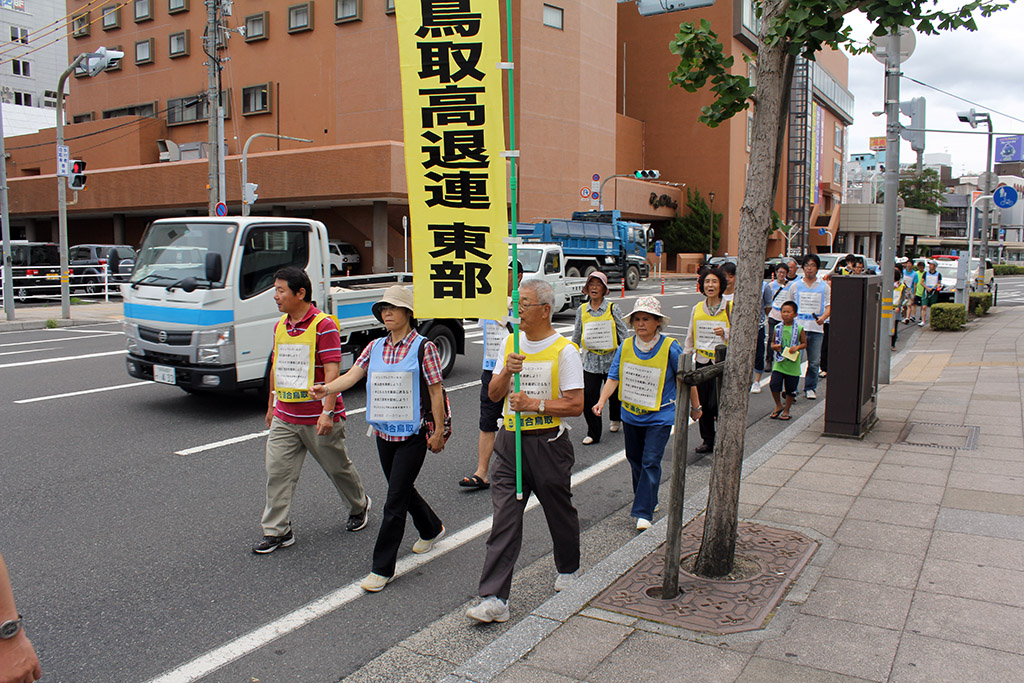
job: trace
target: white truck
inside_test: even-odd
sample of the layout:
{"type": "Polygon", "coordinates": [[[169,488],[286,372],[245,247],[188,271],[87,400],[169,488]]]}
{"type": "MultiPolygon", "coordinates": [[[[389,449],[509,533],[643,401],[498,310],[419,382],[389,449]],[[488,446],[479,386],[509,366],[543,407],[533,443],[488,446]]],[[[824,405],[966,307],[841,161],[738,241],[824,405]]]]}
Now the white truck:
{"type": "MultiPolygon", "coordinates": [[[[281,316],[274,301],[274,272],[290,264],[305,268],[312,284],[312,300],[319,309],[338,317],[342,348],[342,371],[348,369],[368,342],[385,334],[383,326],[372,316],[371,307],[388,285],[412,281],[408,273],[334,279],[341,286],[331,287],[327,228],[319,221],[271,217],[192,217],[157,220],[147,228],[130,281],[122,285],[128,373],[134,377],[177,386],[188,392],[232,391],[250,388],[267,389],[275,323],[281,316]]],[[[465,336],[462,321],[454,319],[421,320],[418,330],[438,346],[445,376],[453,369],[456,354],[465,353],[465,336]]]]}
{"type": "Polygon", "coordinates": [[[531,243],[518,246],[518,259],[522,266],[523,277],[544,279],[554,288],[555,299],[554,312],[577,308],[585,297],[582,291],[586,281],[585,277],[566,277],[565,258],[561,245],[552,243],[531,243]]]}

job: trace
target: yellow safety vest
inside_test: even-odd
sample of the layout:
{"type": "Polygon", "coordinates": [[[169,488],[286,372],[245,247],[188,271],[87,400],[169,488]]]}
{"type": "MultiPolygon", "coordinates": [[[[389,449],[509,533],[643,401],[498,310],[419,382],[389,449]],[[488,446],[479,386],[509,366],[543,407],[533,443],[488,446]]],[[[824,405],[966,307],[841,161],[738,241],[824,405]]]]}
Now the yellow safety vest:
{"type": "Polygon", "coordinates": [[[714,359],[714,347],[720,343],[725,343],[724,339],[711,334],[711,330],[715,327],[730,328],[730,314],[733,302],[727,302],[722,306],[717,315],[712,316],[707,313],[705,307],[705,302],[699,302],[694,308],[694,345],[698,354],[709,359],[714,359]],[[700,343],[702,339],[710,339],[714,336],[714,341],[702,348],[700,343]]]}
{"type": "Polygon", "coordinates": [[[287,313],[281,318],[275,333],[274,360],[273,374],[277,399],[284,402],[304,402],[313,400],[307,389],[314,383],[315,372],[317,331],[318,323],[329,316],[320,311],[314,317],[308,326],[299,336],[288,335],[286,322],[288,318],[287,313]]]}
{"type": "MultiPolygon", "coordinates": [[[[557,399],[559,395],[559,383],[558,358],[561,351],[568,345],[574,345],[569,339],[559,336],[554,342],[541,352],[533,354],[527,354],[520,375],[520,391],[526,392],[530,397],[548,400],[557,399]]],[[[544,429],[561,426],[560,417],[523,411],[519,413],[522,419],[522,429],[527,430],[544,429]]],[[[508,398],[506,397],[504,408],[505,429],[510,431],[515,430],[516,413],[510,409],[508,398]]],[[[514,348],[511,334],[505,341],[504,358],[507,363],[508,356],[514,348]]]]}
{"type": "Polygon", "coordinates": [[[658,350],[652,358],[647,360],[642,359],[636,354],[634,345],[635,336],[624,341],[620,358],[618,396],[623,408],[632,414],[641,415],[662,410],[662,398],[670,351],[674,339],[663,336],[658,350]]]}
{"type": "MultiPolygon", "coordinates": [[[[606,355],[615,351],[618,347],[617,332],[612,312],[613,302],[609,302],[604,314],[596,316],[591,313],[589,303],[584,303],[581,307],[581,325],[582,329],[581,340],[581,348],[589,352],[599,355],[606,355]],[[611,335],[608,348],[598,348],[588,345],[588,336],[593,344],[602,332],[606,332],[609,327],[611,335]],[[591,326],[588,335],[588,325],[591,326]]],[[[597,344],[603,345],[598,340],[597,344]]]]}

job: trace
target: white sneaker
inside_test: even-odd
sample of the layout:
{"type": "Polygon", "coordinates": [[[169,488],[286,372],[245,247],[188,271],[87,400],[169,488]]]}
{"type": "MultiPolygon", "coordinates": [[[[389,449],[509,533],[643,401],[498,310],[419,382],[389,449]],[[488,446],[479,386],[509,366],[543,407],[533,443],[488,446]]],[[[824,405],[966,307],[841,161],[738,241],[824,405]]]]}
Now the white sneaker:
{"type": "Polygon", "coordinates": [[[761,393],[762,389],[760,382],[754,381],[751,386],[750,393],[757,394],[761,393]]]}
{"type": "Polygon", "coordinates": [[[590,445],[594,443],[594,439],[590,436],[588,435],[582,440],[582,444],[585,445],[590,445]]]}
{"type": "Polygon", "coordinates": [[[923,321],[919,321],[918,324],[919,327],[923,327],[925,324],[926,323],[922,320],[923,321]]]}
{"type": "Polygon", "coordinates": [[[621,421],[610,421],[609,431],[613,433],[620,431],[621,427],[621,421]]]}
{"type": "Polygon", "coordinates": [[[478,604],[468,609],[466,615],[470,618],[483,623],[500,622],[504,622],[509,619],[510,615],[507,603],[495,596],[490,596],[485,598],[478,604]]]}
{"type": "Polygon", "coordinates": [[[816,397],[816,392],[813,390],[807,390],[805,393],[806,398],[809,400],[816,400],[817,396],[816,397]]]}
{"type": "Polygon", "coordinates": [[[418,539],[414,544],[412,548],[412,552],[418,554],[422,554],[427,552],[432,549],[433,545],[442,538],[443,538],[446,532],[446,531],[443,525],[442,528],[438,535],[431,539],[418,539]]]}
{"type": "Polygon", "coordinates": [[[554,590],[558,592],[571,587],[576,582],[577,574],[575,573],[561,573],[557,574],[554,584],[554,590]]]}
{"type": "Polygon", "coordinates": [[[644,531],[652,527],[652,521],[644,518],[638,518],[636,524],[636,529],[640,531],[644,531]]]}
{"type": "Polygon", "coordinates": [[[362,589],[368,592],[380,592],[388,584],[393,581],[394,577],[388,577],[370,572],[362,581],[360,585],[362,589]]]}

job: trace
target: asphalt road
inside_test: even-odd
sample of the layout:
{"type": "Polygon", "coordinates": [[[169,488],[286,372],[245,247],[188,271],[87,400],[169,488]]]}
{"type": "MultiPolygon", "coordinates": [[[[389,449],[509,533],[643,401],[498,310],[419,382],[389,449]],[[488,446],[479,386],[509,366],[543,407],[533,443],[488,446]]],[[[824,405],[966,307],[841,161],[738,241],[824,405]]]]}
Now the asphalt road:
{"type": "Polygon", "coordinates": [[[997,286],[997,305],[1002,306],[1019,306],[1024,305],[1024,276],[1001,276],[994,281],[997,286]]]}
{"type": "MultiPolygon", "coordinates": [[[[247,638],[239,656],[208,674],[204,681],[336,681],[475,595],[486,534],[476,536],[403,575],[378,595],[343,589],[367,574],[381,508],[375,508],[368,528],[355,534],[344,531],[347,508],[311,458],[299,483],[292,509],[297,544],[264,557],[251,554],[264,502],[263,403],[251,395],[191,396],[174,387],[135,381],[124,370],[124,341],[118,324],[0,333],[0,459],[0,545],[12,574],[19,607],[43,664],[45,681],[148,681],[332,593],[335,608],[278,639],[247,638]],[[224,445],[209,446],[235,437],[250,437],[224,445]]],[[[477,328],[469,328],[470,347],[447,380],[456,432],[443,454],[429,456],[417,486],[444,521],[450,536],[486,519],[492,510],[488,493],[461,490],[456,483],[475,469],[481,344],[477,328]]],[[[618,513],[628,525],[623,510],[631,501],[628,467],[620,461],[576,486],[575,499],[585,530],[618,513]]],[[[347,442],[351,456],[378,507],[384,501],[385,483],[362,413],[347,420],[347,442]]],[[[579,473],[621,452],[621,434],[606,434],[599,444],[583,447],[584,419],[571,419],[579,473]]],[[[785,425],[765,418],[773,405],[768,390],[751,398],[747,444],[750,453],[785,425]]],[[[692,280],[668,283],[662,307],[673,316],[671,333],[681,337],[696,296],[692,280]]],[[[550,552],[550,543],[540,509],[529,514],[521,568],[550,552]]],[[[646,282],[621,304],[627,311],[636,295],[659,293],[657,284],[646,282]]],[[[349,411],[364,407],[362,389],[344,395],[349,411]]],[[[572,313],[556,315],[556,328],[571,331],[572,313]]],[[[408,556],[416,534],[410,523],[401,555],[408,556]]],[[[794,411],[797,416],[812,403],[801,398],[794,411]]],[[[689,441],[691,449],[700,442],[693,425],[689,441]]]]}

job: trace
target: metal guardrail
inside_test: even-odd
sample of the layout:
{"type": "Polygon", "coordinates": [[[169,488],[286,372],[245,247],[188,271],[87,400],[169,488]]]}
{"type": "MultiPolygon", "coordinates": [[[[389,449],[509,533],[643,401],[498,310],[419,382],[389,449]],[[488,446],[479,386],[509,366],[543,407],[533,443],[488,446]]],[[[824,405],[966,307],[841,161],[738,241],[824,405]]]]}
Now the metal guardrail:
{"type": "MultiPolygon", "coordinates": [[[[38,303],[59,303],[61,282],[59,272],[43,272],[53,270],[55,266],[12,267],[12,286],[15,304],[38,303]]],[[[120,297],[120,285],[128,281],[127,277],[115,279],[111,277],[107,265],[70,267],[68,281],[71,295],[78,299],[109,302],[112,296],[120,297]]],[[[3,301],[3,291],[0,287],[0,306],[3,301]]]]}

